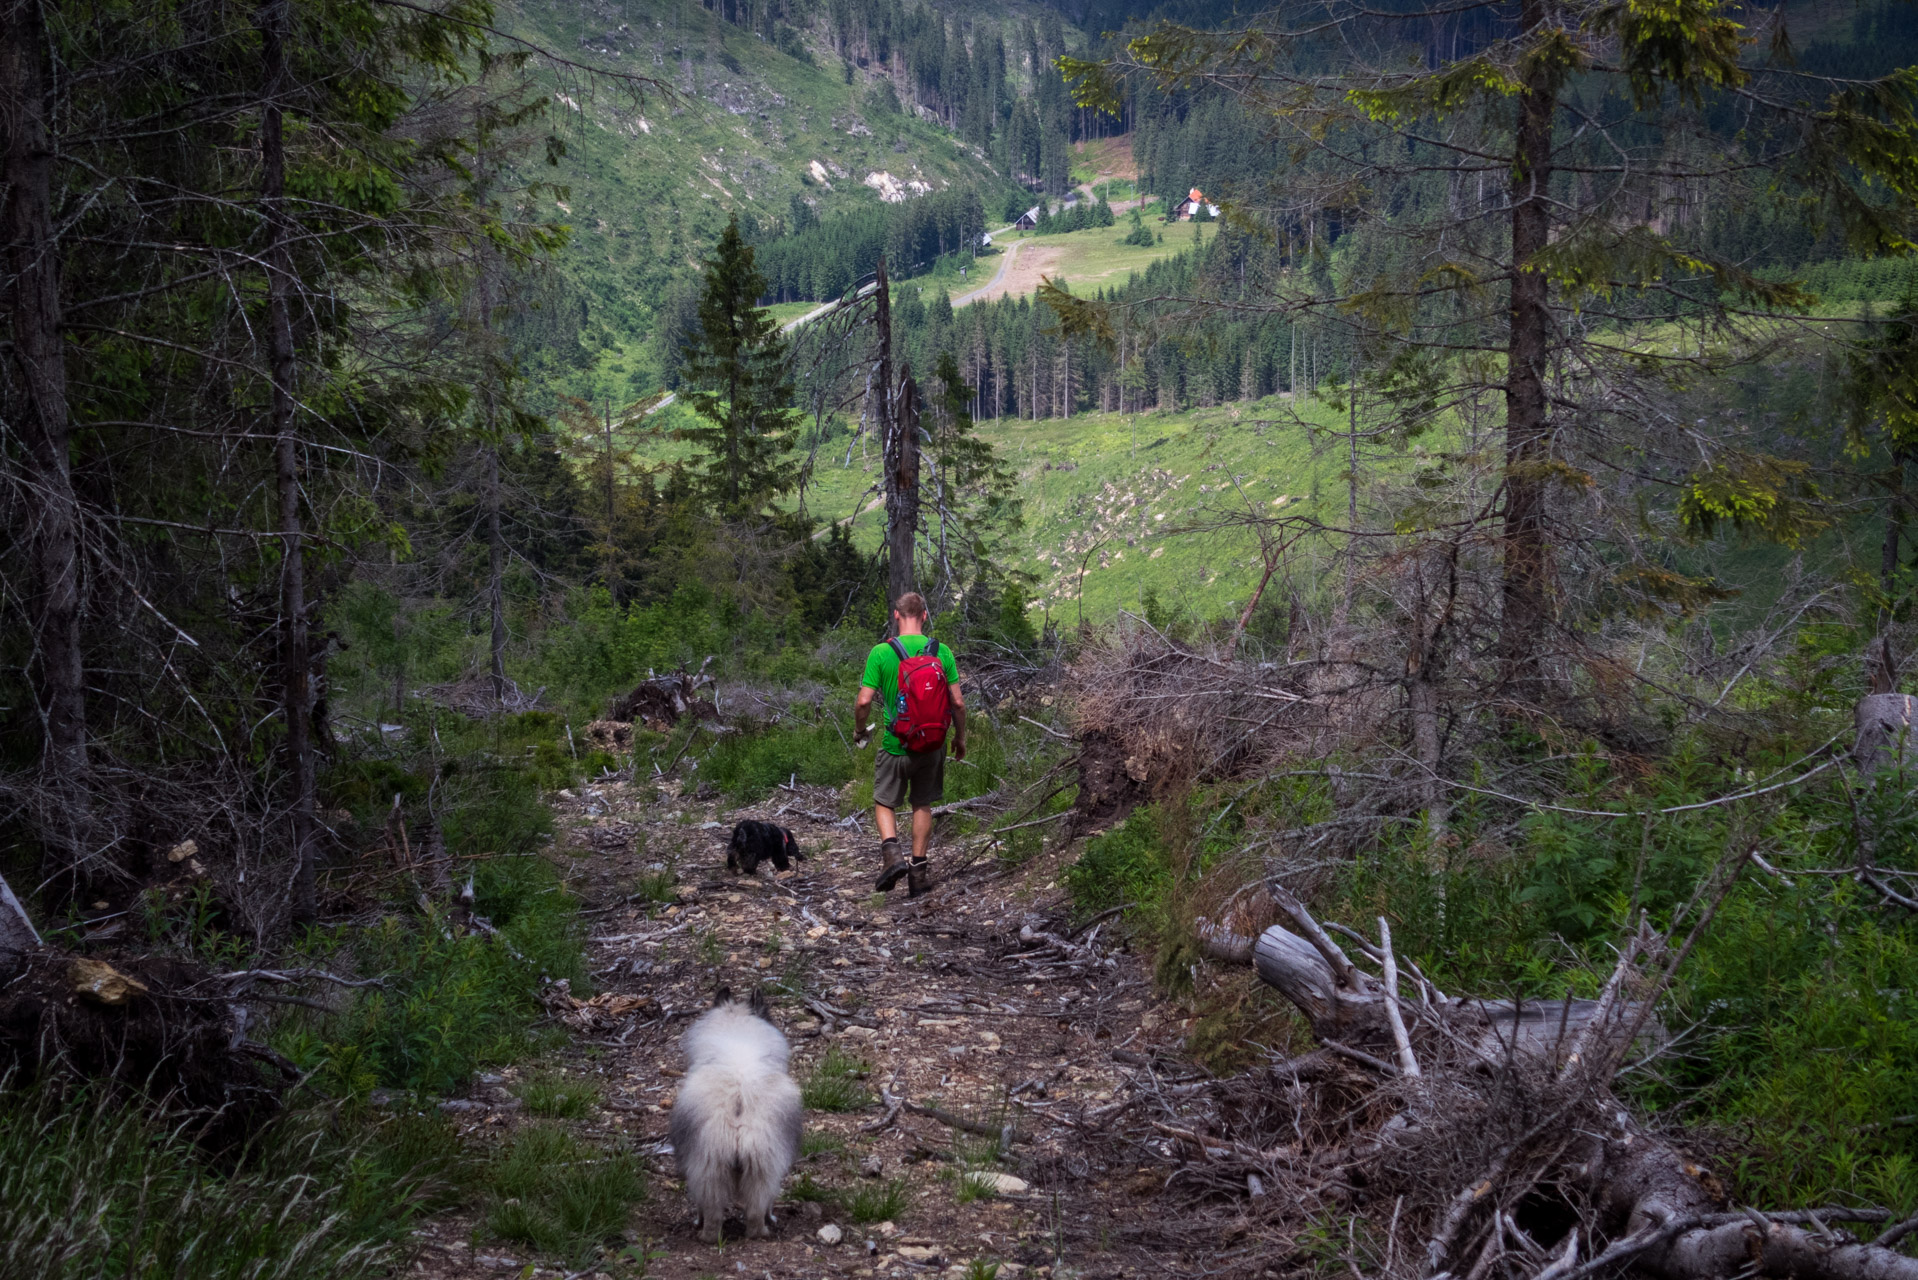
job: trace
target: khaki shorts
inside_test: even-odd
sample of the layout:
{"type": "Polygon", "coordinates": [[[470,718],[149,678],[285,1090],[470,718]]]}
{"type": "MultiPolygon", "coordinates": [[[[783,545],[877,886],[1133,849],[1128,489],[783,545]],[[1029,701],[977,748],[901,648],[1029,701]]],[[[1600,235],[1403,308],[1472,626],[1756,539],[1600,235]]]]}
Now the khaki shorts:
{"type": "Polygon", "coordinates": [[[877,806],[896,809],[908,798],[913,808],[928,807],[943,799],[943,770],[947,751],[943,745],[933,751],[895,755],[882,749],[876,752],[874,801],[877,806]]]}

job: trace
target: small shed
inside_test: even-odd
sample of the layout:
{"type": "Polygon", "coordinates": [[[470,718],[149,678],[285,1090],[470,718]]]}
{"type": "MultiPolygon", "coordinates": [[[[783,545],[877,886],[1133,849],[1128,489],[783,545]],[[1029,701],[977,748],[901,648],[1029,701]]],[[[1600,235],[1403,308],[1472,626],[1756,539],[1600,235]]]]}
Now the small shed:
{"type": "Polygon", "coordinates": [[[1035,228],[1039,219],[1043,212],[1043,206],[1035,205],[1017,218],[1012,225],[1015,230],[1031,230],[1035,228]]]}

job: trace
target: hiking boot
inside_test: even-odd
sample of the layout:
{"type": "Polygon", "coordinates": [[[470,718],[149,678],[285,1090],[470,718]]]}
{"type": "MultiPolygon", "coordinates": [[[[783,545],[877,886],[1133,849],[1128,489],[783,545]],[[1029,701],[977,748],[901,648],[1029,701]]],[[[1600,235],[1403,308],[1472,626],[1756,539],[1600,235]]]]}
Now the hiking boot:
{"type": "Polygon", "coordinates": [[[909,868],[905,859],[900,856],[897,837],[881,841],[881,850],[883,865],[882,871],[876,881],[876,889],[881,892],[890,892],[908,873],[909,868]]]}
{"type": "Polygon", "coordinates": [[[910,863],[908,874],[908,898],[916,898],[929,891],[932,886],[928,860],[918,858],[910,863]]]}

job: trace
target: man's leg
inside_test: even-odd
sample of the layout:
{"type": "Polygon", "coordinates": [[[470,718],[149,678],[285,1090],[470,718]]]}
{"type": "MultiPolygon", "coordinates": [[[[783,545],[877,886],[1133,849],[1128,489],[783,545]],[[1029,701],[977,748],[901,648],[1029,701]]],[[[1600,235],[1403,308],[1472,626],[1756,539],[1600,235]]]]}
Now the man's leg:
{"type": "Polygon", "coordinates": [[[882,869],[874,885],[880,892],[890,892],[909,872],[907,860],[900,854],[896,813],[896,806],[908,798],[903,789],[905,783],[901,759],[882,750],[877,753],[875,765],[874,808],[875,824],[881,838],[882,869]]]}
{"type": "Polygon", "coordinates": [[[911,846],[912,854],[908,876],[909,896],[917,898],[932,886],[927,852],[934,825],[933,806],[943,799],[943,770],[945,751],[941,749],[917,761],[912,784],[911,846]]]}

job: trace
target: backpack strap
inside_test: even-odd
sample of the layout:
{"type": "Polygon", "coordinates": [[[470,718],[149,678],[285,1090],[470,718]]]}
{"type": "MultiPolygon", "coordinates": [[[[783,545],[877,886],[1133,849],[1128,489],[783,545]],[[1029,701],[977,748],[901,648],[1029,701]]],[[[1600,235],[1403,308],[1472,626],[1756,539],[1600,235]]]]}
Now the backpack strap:
{"type": "MultiPolygon", "coordinates": [[[[912,656],[906,652],[900,637],[890,637],[887,642],[898,654],[902,663],[912,656]]],[[[929,653],[938,658],[939,642],[928,633],[925,637],[927,644],[920,656],[929,653]]]]}

